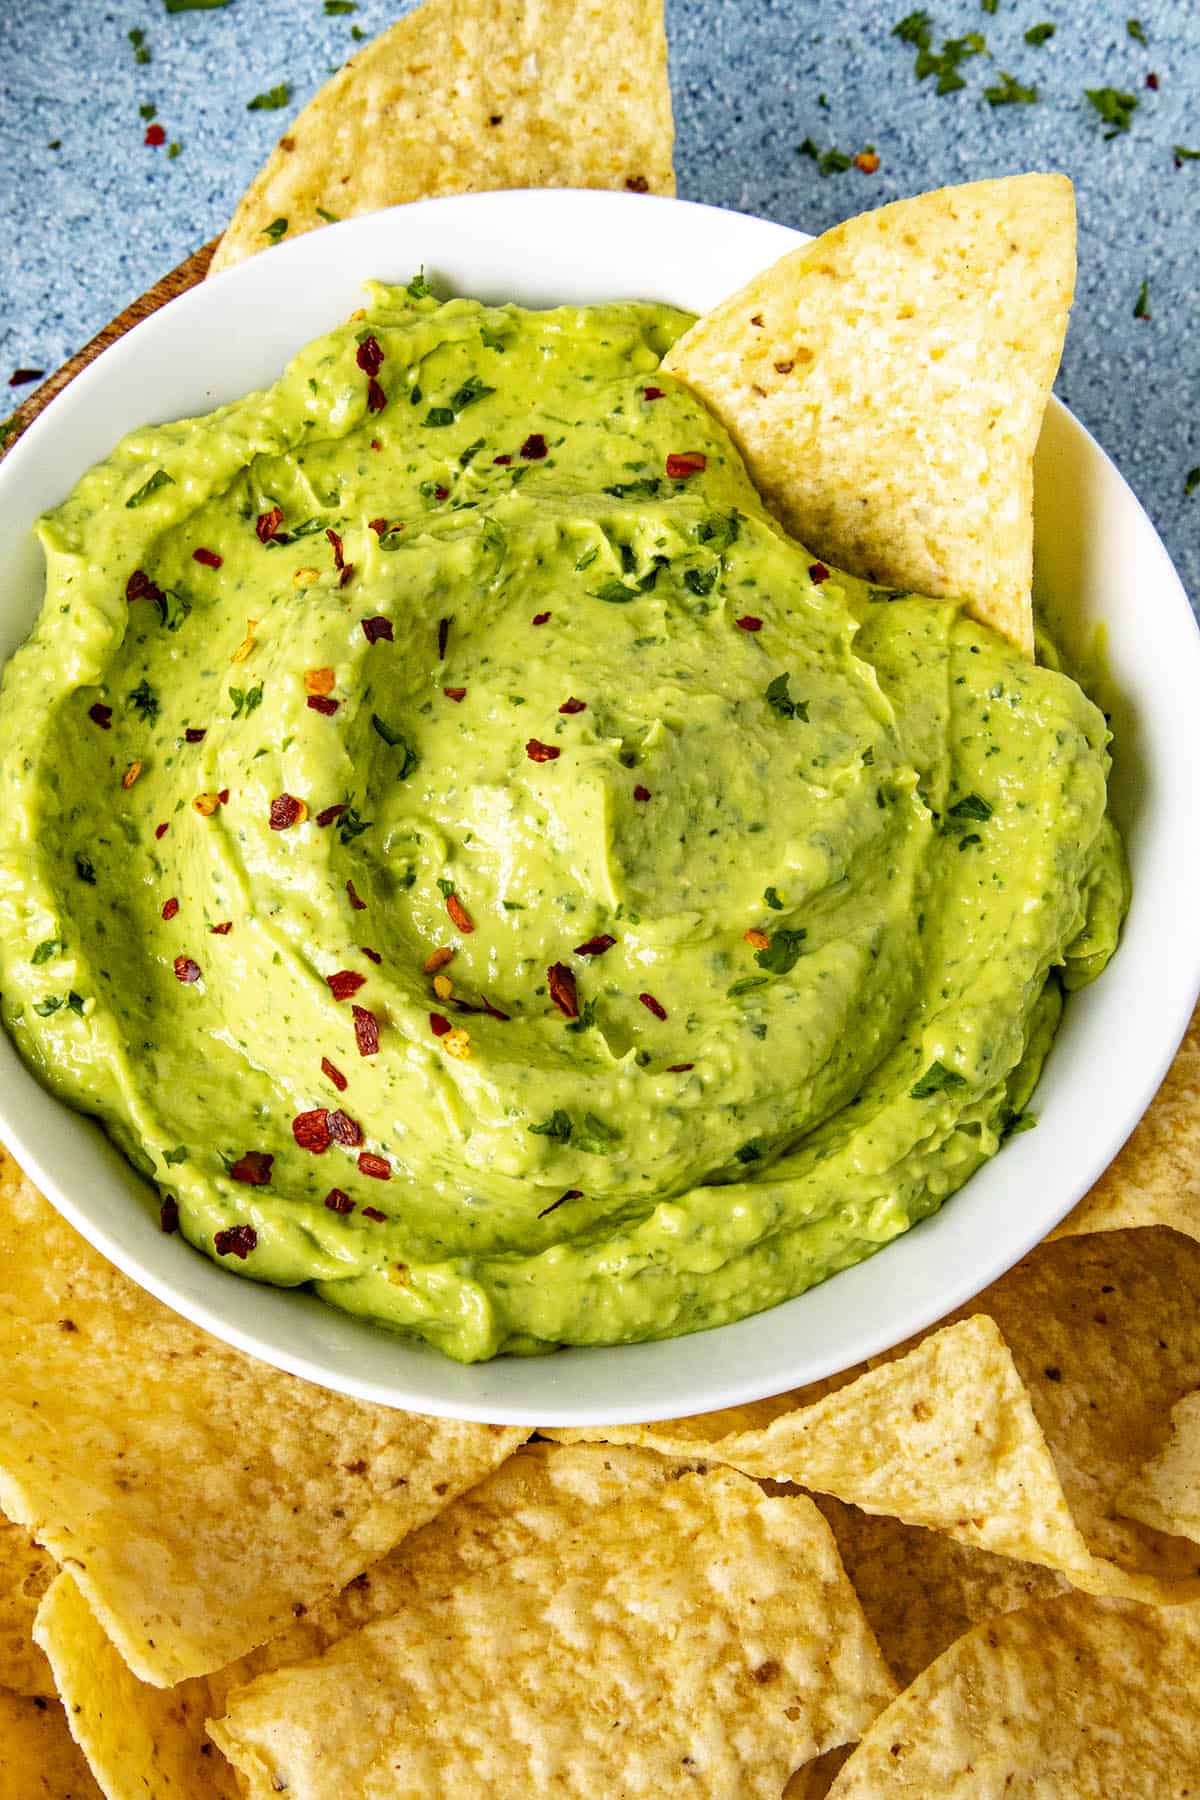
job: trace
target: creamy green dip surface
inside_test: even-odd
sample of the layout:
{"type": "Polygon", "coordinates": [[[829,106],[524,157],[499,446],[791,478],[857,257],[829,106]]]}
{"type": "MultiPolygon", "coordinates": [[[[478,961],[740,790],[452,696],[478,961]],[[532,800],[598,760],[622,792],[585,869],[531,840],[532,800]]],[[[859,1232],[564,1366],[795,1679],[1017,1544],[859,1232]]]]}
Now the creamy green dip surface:
{"type": "Polygon", "coordinates": [[[1127,894],[1123,854],[1106,814],[1107,725],[1073,681],[1022,657],[951,605],[875,591],[820,566],[766,515],[726,434],[658,362],[688,318],[661,306],[622,304],[532,313],[432,297],[373,288],[368,310],[302,351],[277,385],[209,416],[135,432],[42,523],[48,595],[35,633],[7,668],[0,711],[0,957],[6,1024],[40,1078],[103,1123],[165,1197],[164,1221],[240,1275],[315,1289],[337,1305],[416,1332],[457,1358],[674,1335],[769,1307],[871,1253],[943,1203],[1020,1122],[1068,987],[1098,974],[1115,945],[1127,894]]]}

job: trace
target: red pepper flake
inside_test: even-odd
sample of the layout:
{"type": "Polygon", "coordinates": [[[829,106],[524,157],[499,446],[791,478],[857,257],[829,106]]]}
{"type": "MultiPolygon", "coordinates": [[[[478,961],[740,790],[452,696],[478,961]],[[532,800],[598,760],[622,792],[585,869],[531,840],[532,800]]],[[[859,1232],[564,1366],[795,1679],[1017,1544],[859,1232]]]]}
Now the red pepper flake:
{"type": "Polygon", "coordinates": [[[220,568],[223,564],[223,559],[218,553],[200,546],[193,551],[192,558],[197,563],[215,570],[220,568]]]}
{"type": "Polygon", "coordinates": [[[176,979],[184,984],[193,984],[201,979],[201,970],[198,964],[191,958],[182,955],[175,958],[173,966],[176,979]]]}
{"type": "MultiPolygon", "coordinates": [[[[222,788],[217,794],[218,802],[222,805],[227,804],[230,796],[230,792],[228,788],[222,788]]],[[[300,805],[303,807],[304,803],[300,801],[300,805]]],[[[305,814],[307,809],[305,808],[305,814]]]]}
{"type": "Polygon", "coordinates": [[[706,457],[703,452],[669,453],[665,464],[667,476],[672,479],[685,479],[696,473],[701,472],[706,469],[706,457]]]}
{"type": "Polygon", "coordinates": [[[314,694],[306,696],[306,707],[324,716],[333,716],[339,708],[340,702],[336,699],[326,695],[318,695],[314,694]]]}
{"type": "Polygon", "coordinates": [[[374,377],[378,374],[384,360],[384,353],[374,335],[368,335],[359,343],[356,353],[356,362],[359,369],[369,377],[374,377]]]}
{"type": "Polygon", "coordinates": [[[635,175],[626,178],[625,183],[626,190],[636,193],[646,193],[650,190],[647,178],[642,175],[635,175]]]}
{"type": "Polygon", "coordinates": [[[377,452],[381,450],[381,442],[375,438],[370,441],[370,450],[377,452]]]}
{"type": "Polygon", "coordinates": [[[654,386],[648,386],[643,389],[644,399],[647,401],[654,401],[664,397],[664,390],[654,386]]]}
{"type": "Polygon", "coordinates": [[[830,571],[826,565],[818,561],[809,566],[808,573],[814,584],[819,585],[829,579],[830,571]]]}
{"type": "Polygon", "coordinates": [[[696,1066],[692,1063],[683,1063],[685,1064],[669,1065],[666,1072],[676,1073],[689,1072],[696,1066]]]}
{"type": "Polygon", "coordinates": [[[341,1109],[330,1112],[328,1118],[330,1134],[333,1140],[346,1147],[358,1147],[363,1142],[363,1134],[361,1126],[341,1109]]]}
{"type": "MultiPolygon", "coordinates": [[[[362,1216],[376,1222],[386,1222],[388,1216],[381,1211],[373,1207],[364,1207],[362,1210],[362,1216]]],[[[379,1178],[385,1179],[390,1178],[385,1174],[379,1178]]],[[[373,1173],[376,1171],[368,1171],[373,1173]]]]}
{"type": "Polygon", "coordinates": [[[149,599],[158,602],[162,600],[162,592],[143,570],[135,569],[127,580],[125,593],[127,602],[132,603],[142,599],[149,599]]]}
{"type": "Polygon", "coordinates": [[[185,728],[185,740],[187,743],[194,744],[202,742],[206,736],[207,728],[185,728]]]}
{"type": "Polygon", "coordinates": [[[321,828],[327,827],[342,814],[348,810],[348,803],[337,803],[324,809],[317,814],[315,820],[316,825],[321,828]]]}
{"type": "Polygon", "coordinates": [[[493,464],[497,466],[510,466],[513,460],[511,454],[503,454],[493,457],[493,464]]]}
{"type": "Polygon", "coordinates": [[[160,147],[166,140],[166,135],[164,127],[158,123],[148,125],[144,138],[144,144],[153,147],[160,147]]]}
{"type": "Polygon", "coordinates": [[[270,1181],[274,1158],[272,1154],[259,1151],[247,1151],[230,1166],[229,1173],[233,1179],[247,1185],[256,1186],[265,1185],[270,1181]]]}
{"type": "Polygon", "coordinates": [[[175,897],[171,897],[164,902],[161,911],[161,916],[164,921],[168,921],[174,918],[179,910],[179,900],[175,897]]]}
{"type": "Polygon", "coordinates": [[[177,1199],[169,1194],[161,1197],[160,1208],[160,1230],[165,1234],[171,1234],[177,1231],[179,1226],[179,1208],[177,1199]]]}
{"type": "Polygon", "coordinates": [[[112,707],[100,702],[95,702],[88,710],[88,716],[100,729],[107,730],[111,729],[112,707]]]}
{"type": "Polygon", "coordinates": [[[325,1198],[324,1204],[330,1210],[339,1214],[347,1214],[354,1210],[354,1201],[342,1190],[336,1187],[331,1189],[325,1198]]]}
{"type": "Polygon", "coordinates": [[[761,630],[763,625],[762,618],[752,615],[745,615],[735,620],[736,627],[750,633],[755,633],[761,630]]]}
{"type": "Polygon", "coordinates": [[[295,1115],[292,1121],[293,1135],[298,1146],[314,1154],[323,1154],[329,1147],[331,1140],[327,1108],[318,1108],[295,1115]]]}
{"type": "Polygon", "coordinates": [[[386,395],[382,387],[376,378],[372,376],[368,379],[367,400],[368,411],[373,414],[380,412],[386,407],[387,401],[386,395]]]}
{"type": "Polygon", "coordinates": [[[327,1057],[323,1057],[321,1063],[321,1070],[331,1082],[338,1092],[344,1092],[348,1085],[347,1079],[327,1057]]]}
{"type": "Polygon", "coordinates": [[[434,498],[439,501],[445,500],[449,494],[449,489],[444,486],[439,486],[434,489],[434,498]]]}
{"type": "Polygon", "coordinates": [[[853,166],[861,172],[868,175],[876,172],[880,165],[880,158],[878,153],[872,150],[865,150],[857,153],[852,157],[853,166]]]}
{"type": "Polygon", "coordinates": [[[160,840],[166,834],[169,829],[169,822],[162,822],[155,827],[155,839],[160,840]]]}
{"type": "Polygon", "coordinates": [[[446,909],[452,921],[458,930],[465,934],[471,934],[475,929],[475,924],[455,893],[450,893],[446,897],[446,909]]]}
{"type": "Polygon", "coordinates": [[[561,748],[554,746],[548,745],[532,737],[526,744],[526,752],[528,759],[536,763],[545,763],[558,759],[561,754],[561,748]]]}
{"type": "Polygon", "coordinates": [[[345,885],[351,907],[355,910],[366,910],[368,904],[362,900],[355,889],[352,879],[348,879],[345,885]]]}
{"type": "Polygon", "coordinates": [[[303,801],[285,792],[275,797],[271,802],[269,818],[270,829],[274,831],[282,831],[290,828],[307,817],[307,807],[303,801]]]}
{"type": "Polygon", "coordinates": [[[357,1047],[360,1055],[365,1057],[377,1054],[380,1046],[378,1019],[373,1012],[356,1004],[352,1008],[357,1047]]]}
{"type": "Polygon", "coordinates": [[[668,1015],[665,1009],[655,997],[647,993],[641,993],[638,997],[639,1001],[660,1021],[665,1021],[668,1015]]]}
{"type": "Polygon", "coordinates": [[[382,536],[389,528],[387,519],[383,517],[378,517],[368,522],[368,528],[378,536],[382,536]]]}
{"type": "MultiPolygon", "coordinates": [[[[357,1159],[357,1166],[364,1175],[381,1180],[390,1180],[391,1171],[390,1166],[386,1160],[372,1153],[363,1151],[357,1159]]],[[[364,1213],[370,1214],[370,1209],[364,1209],[364,1213]]]]}
{"type": "Polygon", "coordinates": [[[338,584],[339,588],[344,588],[353,577],[355,566],[351,563],[346,563],[340,572],[338,584]]]}
{"type": "Polygon", "coordinates": [[[228,935],[232,929],[232,921],[227,921],[215,924],[210,927],[210,933],[214,935],[228,935]]]}
{"type": "Polygon", "coordinates": [[[271,541],[276,535],[283,520],[283,510],[277,506],[259,515],[256,521],[256,533],[260,541],[265,544],[271,541]]]}
{"type": "Polygon", "coordinates": [[[1159,78],[1156,72],[1151,72],[1147,74],[1145,84],[1148,89],[1156,92],[1159,88],[1159,78]]]}
{"type": "Polygon", "coordinates": [[[362,946],[361,953],[377,965],[382,963],[382,957],[377,951],[370,947],[362,946]]]}
{"type": "Polygon", "coordinates": [[[21,386],[33,381],[42,379],[46,370],[21,367],[15,370],[9,378],[8,385],[12,387],[21,386]]]}
{"type": "Polygon", "coordinates": [[[339,1001],[350,998],[365,984],[367,977],[354,971],[341,970],[325,978],[334,998],[339,1001]]]}
{"type": "Polygon", "coordinates": [[[602,934],[593,937],[575,948],[573,954],[580,956],[595,957],[603,954],[617,942],[614,936],[602,934]]]}
{"type": "Polygon", "coordinates": [[[586,709],[587,703],[575,697],[569,697],[558,709],[560,714],[577,715],[586,709]]]}
{"type": "Polygon", "coordinates": [[[642,802],[650,801],[651,795],[651,791],[643,785],[639,784],[633,789],[633,797],[635,801],[642,802]]]}
{"type": "Polygon", "coordinates": [[[339,571],[344,571],[345,564],[343,540],[337,532],[332,527],[326,529],[325,535],[332,547],[334,555],[334,567],[339,571]]]}
{"type": "Polygon", "coordinates": [[[576,979],[572,971],[564,963],[556,962],[547,969],[547,978],[550,997],[553,1003],[566,1018],[573,1020],[579,1017],[576,979]]]}
{"type": "Polygon", "coordinates": [[[439,1038],[447,1034],[451,1029],[451,1023],[444,1015],[430,1011],[429,1018],[431,1030],[434,1036],[439,1038]]]}
{"type": "Polygon", "coordinates": [[[448,641],[448,636],[451,622],[450,618],[443,618],[439,620],[437,634],[438,656],[440,660],[444,660],[448,641]]]}
{"type": "Polygon", "coordinates": [[[535,626],[541,626],[550,619],[551,615],[550,611],[546,611],[533,616],[531,623],[535,626]]]}
{"type": "Polygon", "coordinates": [[[393,621],[383,616],[375,616],[361,620],[362,629],[368,643],[372,644],[381,639],[394,642],[393,629],[393,621]]]}
{"type": "Polygon", "coordinates": [[[528,461],[542,460],[548,455],[548,449],[544,435],[540,433],[535,433],[529,435],[521,446],[519,454],[522,459],[528,461]]]}
{"type": "Polygon", "coordinates": [[[510,1022],[511,1016],[492,1004],[485,995],[481,995],[481,1010],[488,1016],[502,1022],[510,1022]]]}
{"type": "Polygon", "coordinates": [[[214,1244],[219,1256],[233,1255],[244,1261],[257,1245],[257,1233],[254,1227],[247,1225],[240,1225],[218,1231],[214,1235],[214,1244]]]}

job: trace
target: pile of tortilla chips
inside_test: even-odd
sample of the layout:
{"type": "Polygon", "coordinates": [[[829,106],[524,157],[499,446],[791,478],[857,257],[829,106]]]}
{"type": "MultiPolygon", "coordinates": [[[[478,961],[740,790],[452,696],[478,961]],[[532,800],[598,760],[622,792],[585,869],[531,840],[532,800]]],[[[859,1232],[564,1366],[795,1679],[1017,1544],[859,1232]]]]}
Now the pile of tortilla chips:
{"type": "MultiPolygon", "coordinates": [[[[356,1800],[356,1796],[661,1797],[1170,1796],[1200,1791],[1200,1013],[1156,1102],[1108,1173],[1057,1233],[953,1319],[886,1356],[812,1388],[696,1419],[548,1434],[425,1419],[338,1397],[258,1364],[178,1318],[103,1261],[0,1156],[0,1795],[43,1800],[356,1800]]],[[[953,594],[1028,649],[1032,450],[1064,334],[1074,264],[1069,185],[1050,176],[930,194],[851,222],[772,269],[679,341],[670,364],[727,423],[772,506],[813,548],[874,581],[953,594]]],[[[288,231],[418,194],[525,183],[673,188],[665,44],[658,0],[427,0],[340,73],[304,111],[240,206],[217,263],[231,263],[288,231]]]]}

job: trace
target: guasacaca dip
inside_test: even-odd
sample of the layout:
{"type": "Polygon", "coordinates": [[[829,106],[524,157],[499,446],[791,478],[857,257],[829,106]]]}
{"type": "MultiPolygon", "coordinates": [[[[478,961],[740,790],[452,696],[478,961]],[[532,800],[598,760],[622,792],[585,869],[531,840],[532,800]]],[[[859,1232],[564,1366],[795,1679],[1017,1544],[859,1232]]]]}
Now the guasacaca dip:
{"type": "Polygon", "coordinates": [[[1114,949],[1127,896],[1124,856],[1106,812],[1107,724],[1072,679],[1029,661],[951,604],[868,587],[817,562],[768,517],[723,429],[658,364],[689,318],[659,305],[623,304],[533,312],[434,299],[421,281],[371,291],[368,308],[302,351],[275,386],[201,418],[134,432],[41,523],[48,588],[38,627],[7,669],[0,713],[0,929],[5,1023],[41,1080],[102,1123],[161,1195],[161,1222],[244,1278],[313,1288],[333,1304],[423,1337],[458,1359],[659,1337],[711,1326],[774,1305],[872,1253],[938,1207],[1021,1125],[1067,989],[1094,978],[1114,949]]]}

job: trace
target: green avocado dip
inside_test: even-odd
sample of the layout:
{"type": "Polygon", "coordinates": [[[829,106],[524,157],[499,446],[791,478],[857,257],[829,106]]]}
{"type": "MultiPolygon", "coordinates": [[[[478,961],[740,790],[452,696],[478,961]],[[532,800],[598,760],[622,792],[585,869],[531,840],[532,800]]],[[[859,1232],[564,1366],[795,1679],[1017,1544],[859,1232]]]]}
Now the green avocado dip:
{"type": "Polygon", "coordinates": [[[1094,978],[1114,950],[1126,901],[1125,859],[1106,813],[1107,724],[1072,679],[1022,657],[951,604],[875,589],[826,569],[770,520],[724,431],[658,363],[689,319],[660,305],[618,304],[540,312],[434,299],[421,281],[371,291],[369,308],[302,351],[276,385],[209,415],[134,432],[41,523],[48,591],[37,629],[7,667],[0,713],[0,955],[5,1023],[37,1076],[103,1125],[162,1195],[162,1222],[238,1275],[315,1292],[463,1359],[689,1333],[767,1308],[867,1256],[938,1208],[1021,1125],[1067,989],[1094,978]]]}

